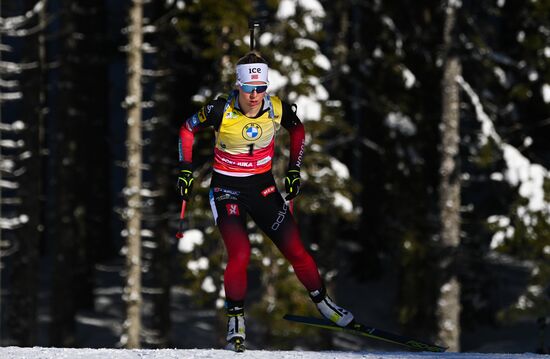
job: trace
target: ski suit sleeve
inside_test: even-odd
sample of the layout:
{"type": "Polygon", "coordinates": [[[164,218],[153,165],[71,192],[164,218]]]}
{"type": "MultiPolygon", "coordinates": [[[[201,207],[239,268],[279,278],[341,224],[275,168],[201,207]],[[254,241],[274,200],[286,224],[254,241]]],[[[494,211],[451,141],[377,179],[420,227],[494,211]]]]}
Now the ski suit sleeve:
{"type": "Polygon", "coordinates": [[[300,170],[303,159],[305,142],[305,129],[303,124],[297,116],[292,106],[285,102],[281,103],[283,109],[282,113],[281,124],[289,133],[290,137],[290,152],[288,170],[300,170]]]}
{"type": "Polygon", "coordinates": [[[221,122],[225,101],[221,99],[217,99],[204,106],[196,113],[183,122],[179,132],[179,160],[181,168],[190,170],[192,166],[192,151],[194,139],[194,135],[196,132],[211,126],[218,128],[221,122]]]}

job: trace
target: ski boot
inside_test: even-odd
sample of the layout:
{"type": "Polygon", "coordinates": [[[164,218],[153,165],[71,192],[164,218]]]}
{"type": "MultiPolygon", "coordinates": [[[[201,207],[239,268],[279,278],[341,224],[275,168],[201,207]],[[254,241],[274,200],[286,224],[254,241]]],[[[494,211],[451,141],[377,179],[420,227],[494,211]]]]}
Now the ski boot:
{"type": "Polygon", "coordinates": [[[225,348],[236,352],[244,352],[246,348],[244,342],[246,337],[245,330],[245,322],[244,313],[243,302],[229,302],[229,300],[226,304],[227,308],[227,315],[228,319],[227,330],[227,334],[226,339],[228,343],[225,348]]]}
{"type": "Polygon", "coordinates": [[[354,318],[353,314],[347,310],[340,307],[336,305],[328,295],[324,286],[320,289],[309,293],[312,300],[316,305],[321,315],[335,324],[341,327],[345,327],[353,324],[354,318]]]}

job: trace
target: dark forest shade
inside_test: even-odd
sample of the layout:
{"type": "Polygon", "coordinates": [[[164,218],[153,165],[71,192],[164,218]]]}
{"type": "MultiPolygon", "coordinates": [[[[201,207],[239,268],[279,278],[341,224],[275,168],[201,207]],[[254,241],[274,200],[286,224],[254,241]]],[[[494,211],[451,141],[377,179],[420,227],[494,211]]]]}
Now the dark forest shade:
{"type": "Polygon", "coordinates": [[[52,218],[54,225],[52,232],[54,267],[51,303],[52,313],[50,344],[54,346],[75,346],[75,316],[78,310],[84,309],[91,310],[94,306],[94,265],[98,260],[107,256],[111,247],[109,169],[110,154],[107,140],[109,119],[107,69],[109,46],[106,24],[106,11],[103,2],[97,2],[91,5],[86,1],[69,1],[60,3],[62,9],[66,9],[58,20],[59,50],[53,58],[59,60],[58,80],[55,84],[57,96],[53,111],[55,115],[55,133],[51,134],[53,151],[55,153],[52,185],[55,195],[55,205],[52,218]]]}
{"type": "MultiPolygon", "coordinates": [[[[15,156],[21,159],[15,164],[24,171],[19,178],[21,204],[19,208],[20,213],[26,215],[29,221],[15,231],[14,246],[19,249],[13,258],[10,282],[19,284],[13,287],[10,300],[11,306],[8,316],[8,324],[13,342],[22,346],[31,346],[36,344],[37,334],[39,254],[40,246],[43,239],[42,214],[44,209],[43,176],[43,164],[41,151],[44,145],[42,136],[44,128],[43,114],[45,90],[43,83],[45,72],[40,38],[43,34],[38,33],[31,36],[22,46],[21,61],[29,63],[36,62],[38,66],[24,73],[20,81],[22,94],[25,104],[21,109],[21,120],[27,124],[35,123],[35,125],[26,127],[21,134],[21,139],[25,142],[20,155],[25,151],[29,151],[29,156],[15,156]]],[[[28,8],[32,7],[34,1],[26,0],[21,5],[28,8]]],[[[37,27],[42,16],[37,16],[32,23],[37,27]]]]}

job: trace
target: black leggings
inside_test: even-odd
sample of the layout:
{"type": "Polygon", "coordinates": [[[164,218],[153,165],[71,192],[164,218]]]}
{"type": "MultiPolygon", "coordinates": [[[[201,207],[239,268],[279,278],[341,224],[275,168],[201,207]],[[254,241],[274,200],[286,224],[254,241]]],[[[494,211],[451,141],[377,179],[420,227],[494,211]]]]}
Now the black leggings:
{"type": "Polygon", "coordinates": [[[231,177],[214,172],[211,184],[210,195],[210,202],[216,223],[221,233],[228,255],[228,261],[224,276],[224,284],[227,299],[231,301],[240,301],[245,299],[247,284],[247,268],[250,256],[250,243],[246,227],[246,214],[250,215],[259,228],[269,237],[291,264],[298,278],[308,291],[320,290],[322,283],[317,266],[313,259],[303,246],[297,225],[288,206],[277,189],[271,172],[245,177],[231,177]]]}

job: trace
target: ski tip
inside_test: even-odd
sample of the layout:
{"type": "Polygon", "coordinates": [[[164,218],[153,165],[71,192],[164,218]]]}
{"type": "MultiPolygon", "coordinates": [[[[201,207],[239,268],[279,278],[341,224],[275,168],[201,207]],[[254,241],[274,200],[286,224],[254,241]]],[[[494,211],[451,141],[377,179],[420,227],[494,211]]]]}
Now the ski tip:
{"type": "Polygon", "coordinates": [[[413,339],[374,328],[365,326],[362,324],[354,321],[345,327],[341,327],[323,318],[307,317],[290,314],[284,314],[283,319],[290,321],[312,326],[335,330],[340,330],[347,331],[374,339],[381,340],[395,344],[405,346],[411,350],[429,352],[444,352],[449,348],[413,339]]]}

